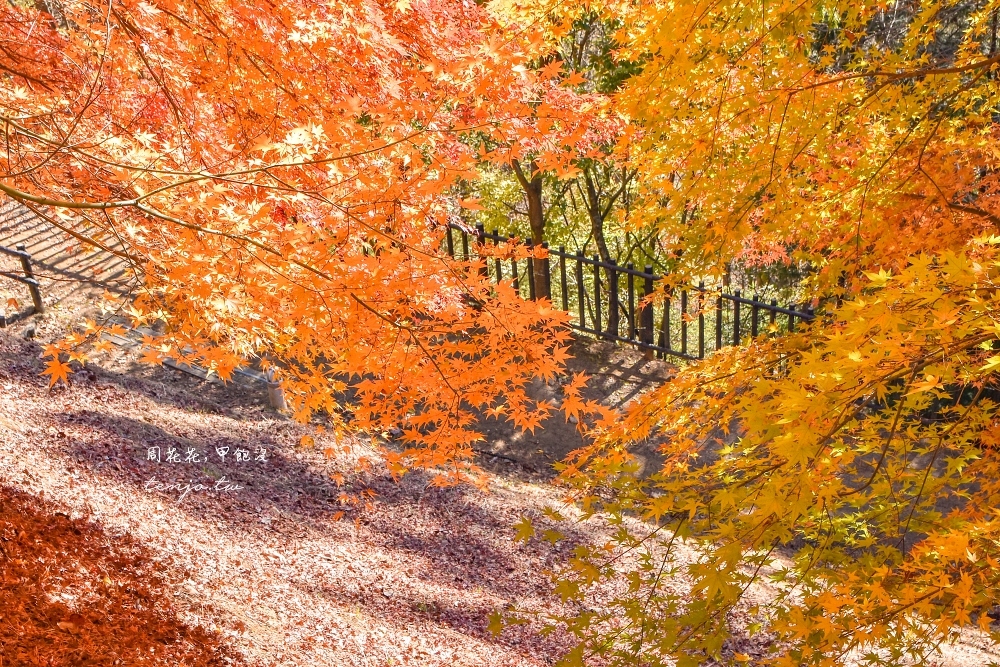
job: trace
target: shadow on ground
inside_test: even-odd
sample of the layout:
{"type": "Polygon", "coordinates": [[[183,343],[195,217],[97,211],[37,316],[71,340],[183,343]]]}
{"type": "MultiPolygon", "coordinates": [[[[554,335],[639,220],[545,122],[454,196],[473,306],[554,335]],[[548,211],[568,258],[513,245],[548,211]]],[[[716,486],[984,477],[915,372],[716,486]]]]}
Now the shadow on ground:
{"type": "MultiPolygon", "coordinates": [[[[622,408],[648,390],[670,379],[677,369],[667,361],[650,358],[638,351],[612,343],[576,336],[571,347],[571,356],[565,371],[570,375],[582,372],[590,377],[582,396],[614,408],[622,408]]],[[[574,424],[567,422],[565,415],[557,410],[533,433],[521,432],[510,422],[482,416],[477,426],[486,439],[478,448],[482,464],[507,474],[520,474],[516,466],[522,467],[526,477],[541,480],[551,479],[555,474],[552,466],[586,443],[574,424]]],[[[550,384],[536,380],[527,391],[532,398],[559,405],[563,398],[561,381],[550,384]]],[[[643,469],[654,470],[659,459],[653,442],[634,448],[643,469]]]]}

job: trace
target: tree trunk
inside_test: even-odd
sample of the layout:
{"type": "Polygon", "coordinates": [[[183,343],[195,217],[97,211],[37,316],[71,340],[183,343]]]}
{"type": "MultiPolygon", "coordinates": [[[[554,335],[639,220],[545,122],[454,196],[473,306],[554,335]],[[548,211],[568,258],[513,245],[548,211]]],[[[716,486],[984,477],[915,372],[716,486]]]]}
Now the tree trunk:
{"type": "MultiPolygon", "coordinates": [[[[529,175],[525,174],[519,161],[515,159],[512,163],[516,176],[524,191],[528,206],[528,215],[531,232],[531,238],[533,245],[541,245],[544,241],[545,218],[542,197],[542,175],[533,161],[529,165],[529,175]]],[[[533,260],[533,274],[532,278],[537,298],[551,298],[550,271],[549,260],[533,260]]]]}

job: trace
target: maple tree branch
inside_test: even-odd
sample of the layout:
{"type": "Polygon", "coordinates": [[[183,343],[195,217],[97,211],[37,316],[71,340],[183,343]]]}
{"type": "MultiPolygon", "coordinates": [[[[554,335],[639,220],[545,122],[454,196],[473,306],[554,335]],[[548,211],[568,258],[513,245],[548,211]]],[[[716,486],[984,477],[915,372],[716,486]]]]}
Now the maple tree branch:
{"type": "MultiPolygon", "coordinates": [[[[914,497],[905,525],[900,533],[900,541],[905,540],[905,536],[909,531],[912,519],[915,513],[917,501],[922,497],[929,477],[940,453],[944,449],[945,438],[949,436],[959,424],[965,420],[969,413],[978,403],[986,388],[986,384],[984,383],[980,387],[976,395],[964,411],[962,415],[949,426],[938,438],[938,444],[931,459],[926,466],[920,487],[914,497]]],[[[962,395],[959,394],[959,401],[962,395]]]]}
{"type": "Polygon", "coordinates": [[[329,274],[301,261],[286,256],[276,248],[252,238],[239,234],[234,234],[187,222],[156,210],[142,203],[137,199],[103,203],[77,202],[70,200],[54,200],[25,193],[10,187],[0,182],[0,190],[20,201],[68,209],[94,209],[107,211],[108,209],[132,207],[151,216],[192,230],[222,237],[249,244],[271,254],[281,257],[292,264],[328,280],[333,280],[329,274]]]}
{"type": "Polygon", "coordinates": [[[414,343],[419,347],[426,357],[435,368],[442,380],[456,398],[460,396],[459,392],[451,385],[448,377],[441,368],[434,357],[426,348],[415,333],[412,328],[398,322],[394,321],[376,310],[355,294],[351,293],[350,295],[353,300],[380,319],[384,321],[393,327],[406,332],[414,343]]]}
{"type": "Polygon", "coordinates": [[[839,492],[838,497],[843,498],[858,493],[867,488],[874,482],[888,453],[892,441],[895,437],[900,419],[906,402],[906,390],[912,383],[919,371],[919,366],[915,364],[911,375],[902,388],[903,394],[900,398],[889,433],[886,437],[879,459],[875,464],[870,477],[865,483],[858,487],[839,492]]]}
{"type": "MultiPolygon", "coordinates": [[[[1000,215],[995,214],[980,208],[951,202],[947,198],[937,185],[935,181],[921,167],[921,171],[938,190],[942,202],[947,208],[961,212],[982,217],[988,220],[1000,230],[1000,215]]],[[[930,200],[936,199],[931,196],[914,193],[906,193],[902,196],[909,199],[930,200]]]]}
{"type": "Polygon", "coordinates": [[[801,92],[815,88],[860,78],[878,77],[888,79],[888,82],[923,76],[934,76],[960,73],[973,70],[988,68],[995,64],[1000,63],[1000,54],[980,61],[959,66],[943,68],[928,68],[903,72],[887,72],[876,70],[868,72],[860,72],[833,78],[797,88],[793,92],[801,92]]]}
{"type": "MultiPolygon", "coordinates": [[[[143,167],[112,161],[93,155],[73,146],[65,146],[69,151],[108,166],[144,173],[185,177],[186,179],[170,185],[178,186],[215,178],[222,179],[261,173],[274,169],[322,165],[371,155],[408,142],[419,136],[430,132],[441,133],[446,131],[419,129],[397,139],[392,140],[378,146],[349,153],[325,157],[282,162],[226,172],[213,173],[143,167]]],[[[0,115],[0,121],[13,127],[16,131],[36,140],[58,148],[62,146],[62,142],[50,139],[30,130],[11,118],[0,115]]]]}
{"type": "Polygon", "coordinates": [[[529,189],[530,185],[523,171],[518,159],[514,158],[510,161],[514,170],[518,181],[525,190],[529,189]]]}
{"type": "MultiPolygon", "coordinates": [[[[54,151],[50,152],[39,164],[33,165],[29,168],[6,176],[10,177],[23,176],[38,170],[54,158],[68,143],[73,134],[79,126],[86,112],[94,102],[103,71],[105,67],[111,38],[112,27],[110,21],[112,11],[113,0],[108,0],[107,11],[105,18],[105,35],[104,46],[99,59],[98,66],[86,98],[82,107],[74,116],[73,120],[64,136],[55,147],[54,151]]],[[[8,137],[7,143],[9,148],[10,141],[8,137]]]]}

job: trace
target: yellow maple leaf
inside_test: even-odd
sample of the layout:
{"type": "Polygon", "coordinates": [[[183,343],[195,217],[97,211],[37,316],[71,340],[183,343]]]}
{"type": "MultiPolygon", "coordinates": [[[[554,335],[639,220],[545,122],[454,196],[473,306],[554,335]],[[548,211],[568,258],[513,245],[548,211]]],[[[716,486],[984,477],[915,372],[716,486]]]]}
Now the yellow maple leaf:
{"type": "Polygon", "coordinates": [[[522,517],[521,519],[514,527],[517,533],[515,539],[518,541],[527,542],[535,534],[535,530],[531,520],[527,517],[522,517]]]}

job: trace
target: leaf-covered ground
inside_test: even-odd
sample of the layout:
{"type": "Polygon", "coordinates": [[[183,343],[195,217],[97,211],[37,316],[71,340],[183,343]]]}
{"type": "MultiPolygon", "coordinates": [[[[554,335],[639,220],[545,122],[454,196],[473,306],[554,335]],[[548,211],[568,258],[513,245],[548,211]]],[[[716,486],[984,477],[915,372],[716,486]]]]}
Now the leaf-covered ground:
{"type": "Polygon", "coordinates": [[[563,647],[560,638],[537,639],[527,627],[508,630],[497,640],[487,629],[489,612],[513,602],[539,607],[549,604],[543,571],[554,563],[559,550],[544,543],[516,544],[511,527],[523,512],[534,513],[557,496],[542,487],[496,479],[489,494],[463,488],[435,489],[418,473],[397,484],[382,472],[374,456],[370,473],[353,473],[363,445],[327,458],[322,437],[316,450],[298,446],[304,429],[259,406],[227,406],[211,399],[218,389],[184,376],[165,382],[166,369],[146,378],[96,369],[74,375],[72,387],[49,390],[38,373],[39,346],[0,332],[0,537],[3,585],[0,589],[0,649],[5,665],[259,664],[268,665],[541,665],[552,661],[563,647]],[[209,482],[224,477],[243,489],[192,492],[179,501],[182,491],[146,489],[149,480],[209,482]],[[341,504],[342,495],[368,499],[369,507],[341,504]],[[160,447],[161,462],[148,461],[149,447],[160,447]],[[179,464],[164,460],[171,448],[183,458],[179,464]],[[190,449],[206,461],[184,463],[190,449]],[[249,460],[235,460],[237,449],[249,451],[249,460]],[[223,464],[215,448],[230,448],[223,464]]]}

